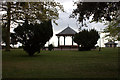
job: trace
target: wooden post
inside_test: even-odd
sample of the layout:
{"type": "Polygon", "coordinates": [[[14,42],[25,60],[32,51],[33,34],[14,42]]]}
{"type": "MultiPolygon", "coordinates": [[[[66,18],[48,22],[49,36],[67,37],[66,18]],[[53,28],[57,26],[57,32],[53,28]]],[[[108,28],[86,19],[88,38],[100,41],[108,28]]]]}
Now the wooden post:
{"type": "Polygon", "coordinates": [[[60,38],[58,35],[58,48],[60,45],[59,41],[60,42],[59,40],[60,38]]]}
{"type": "Polygon", "coordinates": [[[72,47],[73,45],[73,35],[72,37],[72,47]]]}
{"type": "Polygon", "coordinates": [[[65,35],[64,37],[64,47],[65,45],[65,35]]]}

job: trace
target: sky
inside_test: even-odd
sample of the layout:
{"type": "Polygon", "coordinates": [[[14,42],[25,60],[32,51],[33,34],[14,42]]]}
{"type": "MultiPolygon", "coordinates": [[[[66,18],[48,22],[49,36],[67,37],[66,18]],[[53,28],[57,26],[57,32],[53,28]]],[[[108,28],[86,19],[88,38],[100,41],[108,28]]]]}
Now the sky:
{"type": "MultiPolygon", "coordinates": [[[[56,26],[53,22],[53,36],[50,40],[50,41],[46,43],[46,46],[48,46],[48,44],[52,44],[57,47],[58,43],[58,39],[57,36],[54,35],[60,32],[69,26],[70,27],[77,32],[78,32],[79,28],[79,25],[76,19],[72,18],[69,18],[69,17],[72,13],[73,9],[76,9],[77,7],[78,6],[74,5],[74,2],[78,1],[76,0],[56,0],[54,1],[60,2],[61,5],[63,5],[65,12],[63,12],[59,11],[59,19],[55,21],[59,24],[57,25],[56,26]]],[[[93,28],[99,31],[104,29],[106,26],[102,23],[98,23],[92,22],[94,23],[89,23],[89,20],[87,23],[88,26],[87,29],[93,29],[93,28]]],[[[104,35],[102,32],[101,37],[102,38],[98,40],[98,45],[100,45],[100,41],[102,43],[102,47],[104,47],[104,43],[108,42],[104,39],[103,40],[104,35]]],[[[66,45],[71,45],[72,44],[72,40],[71,37],[66,37],[66,45]]],[[[63,46],[64,42],[63,39],[65,38],[61,37],[60,38],[60,44],[62,44],[63,46]]],[[[12,27],[11,31],[12,33],[13,29],[12,27]]],[[[76,45],[76,43],[73,44],[76,45]]],[[[14,24],[13,26],[15,26],[14,24]]]]}
{"type": "MultiPolygon", "coordinates": [[[[61,5],[63,5],[65,12],[59,12],[59,18],[56,22],[58,23],[58,26],[54,24],[53,23],[53,28],[54,34],[50,41],[48,41],[50,42],[45,45],[47,46],[49,44],[53,44],[55,46],[59,45],[58,44],[58,40],[57,36],[54,35],[60,32],[69,26],[70,27],[76,31],[77,33],[79,29],[79,25],[76,19],[72,18],[69,18],[69,17],[72,13],[73,9],[76,9],[77,8],[75,4],[74,6],[74,2],[78,0],[55,0],[61,3],[61,5]]],[[[89,20],[87,25],[89,26],[85,29],[93,29],[93,28],[99,31],[104,29],[104,28],[107,26],[102,23],[98,23],[92,22],[94,23],[89,23],[89,20]]],[[[101,36],[101,40],[99,40],[98,41],[98,45],[100,45],[100,41],[101,41],[102,44],[101,44],[104,48],[104,43],[108,42],[107,41],[103,39],[104,35],[102,32],[101,36]]],[[[66,37],[66,45],[71,45],[72,44],[72,40],[71,37],[66,37]]],[[[62,44],[63,46],[64,42],[63,39],[65,38],[61,37],[60,38],[60,44],[62,44]]],[[[75,42],[74,45],[76,45],[75,42]]]]}

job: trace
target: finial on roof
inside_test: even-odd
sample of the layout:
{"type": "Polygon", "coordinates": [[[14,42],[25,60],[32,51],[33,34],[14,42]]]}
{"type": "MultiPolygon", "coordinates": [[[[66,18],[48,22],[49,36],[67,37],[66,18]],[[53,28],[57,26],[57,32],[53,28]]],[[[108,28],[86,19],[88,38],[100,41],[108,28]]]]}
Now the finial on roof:
{"type": "Polygon", "coordinates": [[[68,26],[69,28],[69,23],[68,26]]]}

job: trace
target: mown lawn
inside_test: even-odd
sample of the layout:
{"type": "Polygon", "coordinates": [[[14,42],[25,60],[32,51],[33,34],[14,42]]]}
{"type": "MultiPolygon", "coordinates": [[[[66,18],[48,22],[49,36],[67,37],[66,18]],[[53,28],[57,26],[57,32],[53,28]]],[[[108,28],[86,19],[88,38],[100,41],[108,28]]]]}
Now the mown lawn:
{"type": "Polygon", "coordinates": [[[3,70],[2,74],[3,78],[117,78],[118,76],[118,49],[116,48],[104,48],[100,53],[98,50],[88,51],[41,51],[41,53],[39,54],[35,54],[35,56],[31,57],[28,56],[27,53],[22,50],[18,49],[10,50],[12,51],[8,52],[2,51],[2,60],[3,70]]]}

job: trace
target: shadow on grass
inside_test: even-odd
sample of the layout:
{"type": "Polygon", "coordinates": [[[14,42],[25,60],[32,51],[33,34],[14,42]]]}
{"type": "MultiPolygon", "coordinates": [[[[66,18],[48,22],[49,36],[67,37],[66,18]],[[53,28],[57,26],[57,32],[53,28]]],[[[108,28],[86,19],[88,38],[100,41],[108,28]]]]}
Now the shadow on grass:
{"type": "Polygon", "coordinates": [[[18,57],[37,57],[46,56],[44,55],[40,55],[40,53],[38,54],[34,54],[33,56],[29,56],[26,52],[26,54],[22,55],[24,54],[18,55],[15,56],[18,57]]]}

